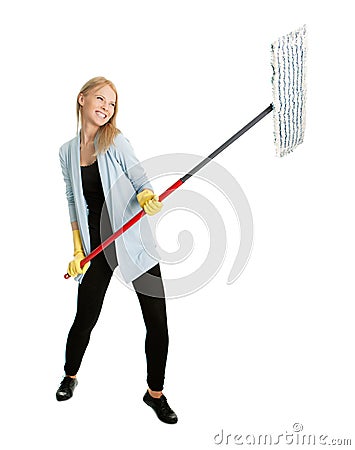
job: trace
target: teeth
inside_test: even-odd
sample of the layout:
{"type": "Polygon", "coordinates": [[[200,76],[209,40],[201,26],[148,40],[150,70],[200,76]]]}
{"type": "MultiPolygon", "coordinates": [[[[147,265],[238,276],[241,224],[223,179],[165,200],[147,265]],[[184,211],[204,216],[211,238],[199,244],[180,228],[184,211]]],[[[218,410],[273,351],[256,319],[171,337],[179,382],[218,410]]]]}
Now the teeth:
{"type": "Polygon", "coordinates": [[[99,117],[104,118],[106,117],[106,115],[102,113],[97,111],[96,113],[99,117]]]}

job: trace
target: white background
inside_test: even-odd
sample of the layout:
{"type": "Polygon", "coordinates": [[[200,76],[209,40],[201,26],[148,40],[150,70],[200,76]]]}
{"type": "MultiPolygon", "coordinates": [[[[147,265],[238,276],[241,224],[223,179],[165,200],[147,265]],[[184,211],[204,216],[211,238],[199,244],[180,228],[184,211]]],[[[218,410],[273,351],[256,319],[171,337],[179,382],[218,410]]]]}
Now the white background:
{"type": "MultiPolygon", "coordinates": [[[[295,421],[303,424],[305,433],[340,438],[353,438],[354,410],[354,317],[354,151],[353,136],[354,112],[353,15],[350,11],[351,2],[271,1],[129,1],[15,2],[1,6],[1,133],[2,263],[1,368],[2,449],[151,449],[214,448],[216,434],[280,434],[290,432],[295,421]],[[71,401],[58,403],[54,395],[63,374],[66,337],[75,315],[77,286],[73,280],[64,281],[63,274],[72,255],[72,240],[63,181],[58,158],[59,146],[76,135],[75,100],[80,87],[90,78],[101,74],[115,82],[119,95],[118,126],[130,140],[140,160],[178,151],[206,156],[271,103],[270,45],[273,40],[305,24],[308,28],[307,128],[304,144],[284,159],[275,157],[271,114],[219,156],[217,161],[236,177],[249,201],[254,219],[254,247],[248,264],[234,285],[225,283],[238,246],[238,223],[219,194],[208,190],[209,198],[221,209],[230,241],[224,266],[207,286],[190,296],[167,301],[170,341],[164,392],[180,420],[176,425],[164,425],[142,401],[146,388],[144,343],[145,329],[136,295],[113,278],[78,376],[79,384],[71,401]]],[[[174,246],[178,231],[189,228],[189,214],[183,211],[175,216],[175,228],[162,227],[161,241],[174,246]]],[[[189,188],[203,193],[203,184],[190,180],[189,188]]],[[[188,273],[188,259],[183,270],[188,273]]]]}

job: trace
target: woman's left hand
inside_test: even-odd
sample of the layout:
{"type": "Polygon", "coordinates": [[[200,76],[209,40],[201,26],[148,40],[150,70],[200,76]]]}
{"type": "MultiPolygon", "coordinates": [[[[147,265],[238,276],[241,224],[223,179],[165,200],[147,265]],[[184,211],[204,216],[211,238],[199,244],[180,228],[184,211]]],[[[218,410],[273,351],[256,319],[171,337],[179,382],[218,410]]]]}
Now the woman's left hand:
{"type": "Polygon", "coordinates": [[[160,211],[163,205],[162,204],[159,200],[159,199],[158,195],[155,195],[154,192],[149,189],[145,189],[137,195],[137,199],[140,205],[148,215],[153,215],[160,211]]]}
{"type": "Polygon", "coordinates": [[[154,197],[154,193],[152,190],[148,189],[143,189],[136,197],[138,202],[142,208],[147,201],[152,199],[154,197]]]}
{"type": "Polygon", "coordinates": [[[158,195],[154,195],[154,197],[146,202],[143,207],[144,211],[149,215],[153,215],[157,213],[161,210],[163,205],[162,202],[159,201],[159,199],[158,195]]]}

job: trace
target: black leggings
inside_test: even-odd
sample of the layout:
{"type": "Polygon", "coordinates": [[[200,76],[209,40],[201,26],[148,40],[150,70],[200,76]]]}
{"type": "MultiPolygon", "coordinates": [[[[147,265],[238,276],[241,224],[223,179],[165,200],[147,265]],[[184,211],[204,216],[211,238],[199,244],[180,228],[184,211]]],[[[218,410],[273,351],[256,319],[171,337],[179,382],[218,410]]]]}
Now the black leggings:
{"type": "MultiPolygon", "coordinates": [[[[110,263],[114,254],[113,242],[105,251],[100,253],[91,260],[91,264],[78,288],[77,307],[76,315],[67,339],[64,370],[66,375],[75,375],[78,371],[84,354],[90,339],[91,332],[97,322],[102,306],[105,294],[114,270],[105,257],[105,253],[111,254],[109,258],[110,263]]],[[[132,282],[139,300],[146,329],[145,349],[147,364],[147,384],[152,391],[159,391],[163,390],[169,339],[168,332],[165,298],[159,263],[132,282]],[[153,285],[155,285],[158,293],[156,297],[143,294],[145,282],[151,285],[151,275],[155,275],[153,285]]]]}

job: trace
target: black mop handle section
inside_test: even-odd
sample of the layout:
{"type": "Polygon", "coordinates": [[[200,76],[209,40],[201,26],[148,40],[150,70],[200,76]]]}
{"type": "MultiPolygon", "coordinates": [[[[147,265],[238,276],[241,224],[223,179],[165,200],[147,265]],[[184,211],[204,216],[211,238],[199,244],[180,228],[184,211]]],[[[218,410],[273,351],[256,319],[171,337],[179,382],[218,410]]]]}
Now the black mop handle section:
{"type": "Polygon", "coordinates": [[[220,153],[231,144],[256,124],[263,118],[273,110],[273,104],[270,104],[267,108],[251,121],[240,130],[217,149],[208,156],[192,169],[184,176],[181,178],[182,184],[197,172],[203,167],[212,159],[220,153]]]}

